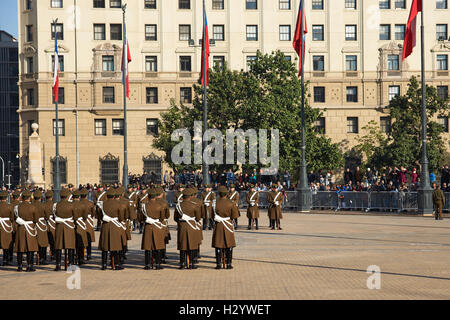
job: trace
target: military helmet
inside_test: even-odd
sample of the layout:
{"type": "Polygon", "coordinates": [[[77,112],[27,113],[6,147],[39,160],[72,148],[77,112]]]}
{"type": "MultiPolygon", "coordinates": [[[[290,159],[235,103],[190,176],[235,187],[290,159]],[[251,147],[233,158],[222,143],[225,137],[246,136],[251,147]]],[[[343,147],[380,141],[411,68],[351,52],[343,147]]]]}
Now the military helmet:
{"type": "Polygon", "coordinates": [[[228,193],[228,189],[224,186],[220,186],[218,189],[218,191],[220,195],[224,195],[228,193]]]}
{"type": "Polygon", "coordinates": [[[60,192],[60,196],[61,198],[65,198],[69,197],[70,193],[70,191],[68,189],[64,188],[63,189],[62,188],[60,192]]]}
{"type": "Polygon", "coordinates": [[[42,197],[42,192],[40,190],[36,190],[33,194],[33,198],[36,199],[41,199],[42,197]]]}
{"type": "Polygon", "coordinates": [[[47,191],[45,194],[45,198],[48,199],[53,197],[53,192],[51,191],[47,191]]]}
{"type": "Polygon", "coordinates": [[[29,190],[26,190],[22,192],[22,198],[26,199],[30,198],[32,194],[31,193],[29,190]]]}

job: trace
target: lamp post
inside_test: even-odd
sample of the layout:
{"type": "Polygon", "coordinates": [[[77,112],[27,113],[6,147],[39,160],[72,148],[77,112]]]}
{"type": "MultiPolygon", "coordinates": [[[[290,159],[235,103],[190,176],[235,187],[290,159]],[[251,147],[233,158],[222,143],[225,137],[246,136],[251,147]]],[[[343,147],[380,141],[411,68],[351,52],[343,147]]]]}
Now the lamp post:
{"type": "MultiPolygon", "coordinates": [[[[59,154],[59,130],[58,107],[58,100],[54,98],[55,106],[55,124],[56,128],[55,129],[55,173],[54,196],[55,202],[59,202],[60,198],[60,193],[61,189],[60,184],[60,177],[59,154]]],[[[56,24],[58,20],[59,19],[57,19],[53,21],[54,30],[55,34],[55,51],[57,48],[57,35],[56,24]]],[[[58,62],[56,58],[56,52],[55,55],[55,66],[58,62]]]]}
{"type": "Polygon", "coordinates": [[[2,162],[2,182],[1,186],[3,187],[5,180],[4,182],[5,174],[5,164],[4,160],[0,155],[0,159],[2,162]]]}
{"type": "Polygon", "coordinates": [[[124,153],[123,176],[123,186],[127,191],[128,185],[128,173],[127,152],[127,100],[126,102],[127,96],[127,84],[126,79],[128,72],[128,58],[127,56],[128,52],[127,48],[126,25],[126,16],[125,18],[127,4],[122,5],[123,17],[123,55],[122,59],[123,72],[122,77],[123,87],[124,121],[124,153]]]}

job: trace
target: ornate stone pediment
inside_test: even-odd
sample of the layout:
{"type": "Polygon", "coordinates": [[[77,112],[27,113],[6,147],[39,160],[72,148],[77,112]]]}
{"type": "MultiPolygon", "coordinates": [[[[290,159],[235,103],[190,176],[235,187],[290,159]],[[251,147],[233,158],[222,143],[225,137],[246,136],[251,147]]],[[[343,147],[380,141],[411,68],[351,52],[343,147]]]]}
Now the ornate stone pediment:
{"type": "Polygon", "coordinates": [[[116,157],[110,153],[109,153],[103,157],[99,157],[99,160],[102,161],[119,161],[119,157],[116,157]]]}
{"type": "Polygon", "coordinates": [[[450,52],[450,42],[448,41],[446,42],[440,42],[434,46],[431,50],[431,52],[450,52]]]}
{"type": "Polygon", "coordinates": [[[397,42],[393,41],[390,42],[380,47],[379,51],[383,52],[384,51],[392,53],[397,52],[403,51],[403,45],[397,42]]]}
{"type": "MultiPolygon", "coordinates": [[[[69,53],[70,51],[67,47],[62,44],[58,44],[58,53],[69,53]]],[[[48,47],[43,51],[46,53],[54,53],[55,49],[54,45],[49,47],[48,47]]]]}
{"type": "Polygon", "coordinates": [[[38,49],[34,48],[34,46],[30,44],[25,44],[27,45],[24,45],[23,49],[22,54],[29,56],[34,55],[36,52],[37,54],[37,50],[38,49]]]}
{"type": "Polygon", "coordinates": [[[143,157],[143,161],[147,161],[152,160],[161,161],[162,159],[162,157],[158,156],[154,153],[153,152],[147,156],[143,157]]]}
{"type": "Polygon", "coordinates": [[[101,44],[92,49],[94,52],[94,53],[98,51],[117,51],[122,50],[122,47],[120,47],[114,44],[108,43],[105,43],[101,44]]]}

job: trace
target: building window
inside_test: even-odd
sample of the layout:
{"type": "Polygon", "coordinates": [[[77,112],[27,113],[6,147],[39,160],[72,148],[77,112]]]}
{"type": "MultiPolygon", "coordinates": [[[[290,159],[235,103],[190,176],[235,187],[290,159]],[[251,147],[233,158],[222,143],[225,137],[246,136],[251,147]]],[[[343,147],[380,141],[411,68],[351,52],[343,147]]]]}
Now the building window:
{"type": "Polygon", "coordinates": [[[449,131],[449,124],[448,117],[440,116],[439,116],[437,120],[438,120],[438,124],[442,125],[444,129],[444,132],[448,133],[449,131]]]}
{"type": "Polygon", "coordinates": [[[154,87],[150,87],[146,88],[146,103],[149,104],[157,104],[158,102],[158,88],[154,87]]]}
{"type": "Polygon", "coordinates": [[[156,0],[145,0],[144,3],[144,8],[147,9],[156,9],[156,0]]]}
{"type": "Polygon", "coordinates": [[[102,71],[106,71],[106,72],[110,71],[110,72],[114,71],[114,56],[108,55],[104,55],[106,56],[102,56],[102,71]]]}
{"type": "Polygon", "coordinates": [[[347,133],[358,133],[358,118],[356,117],[348,117],[347,120],[347,133]]]}
{"type": "Polygon", "coordinates": [[[55,28],[56,26],[56,31],[58,40],[64,40],[63,25],[64,24],[55,24],[57,25],[51,24],[51,39],[54,40],[55,40],[55,28]]]}
{"type": "Polygon", "coordinates": [[[223,10],[224,8],[224,0],[212,0],[212,9],[215,10],[223,10]]]}
{"type": "Polygon", "coordinates": [[[105,24],[94,24],[94,40],[105,40],[106,38],[106,34],[105,29],[106,31],[105,24]]]}
{"type": "MultiPolygon", "coordinates": [[[[65,120],[63,119],[58,119],[58,135],[61,136],[65,136],[65,120]]],[[[53,119],[53,136],[56,136],[56,121],[57,120],[53,119]]]]}
{"type": "Polygon", "coordinates": [[[448,39],[447,24],[437,24],[436,27],[436,39],[441,41],[445,41],[448,39]]]}
{"type": "Polygon", "coordinates": [[[292,59],[290,55],[285,55],[285,57],[284,57],[286,61],[292,61],[292,59]]]}
{"type": "Polygon", "coordinates": [[[32,42],[33,40],[33,25],[27,25],[26,28],[26,41],[28,42],[32,42]]]}
{"type": "MultiPolygon", "coordinates": [[[[59,67],[59,72],[64,72],[64,56],[62,55],[58,55],[59,67]]],[[[55,58],[55,57],[56,56],[52,55],[52,69],[51,69],[53,73],[54,68],[55,58]]]]}
{"type": "Polygon", "coordinates": [[[115,100],[114,87],[103,87],[103,103],[115,103],[115,100]]]}
{"type": "Polygon", "coordinates": [[[94,122],[95,135],[98,136],[106,136],[107,132],[106,127],[106,119],[95,119],[94,122]]]}
{"type": "Polygon", "coordinates": [[[28,89],[27,92],[27,97],[28,101],[27,105],[30,106],[34,106],[34,89],[28,89]]]}
{"type": "Polygon", "coordinates": [[[224,35],[224,25],[213,25],[213,39],[217,41],[223,41],[225,40],[224,35]]]}
{"type": "Polygon", "coordinates": [[[100,173],[101,184],[113,184],[117,182],[119,182],[119,159],[115,157],[110,154],[109,154],[103,158],[100,158],[100,173]]]}
{"type": "Polygon", "coordinates": [[[324,71],[324,56],[313,56],[313,71],[324,71]]]}
{"type": "Polygon", "coordinates": [[[191,25],[179,25],[179,40],[182,41],[187,41],[191,39],[191,25]]]}
{"type": "Polygon", "coordinates": [[[395,0],[395,8],[398,9],[406,9],[406,0],[395,0]]]}
{"type": "Polygon", "coordinates": [[[152,154],[146,157],[143,157],[143,161],[144,169],[143,167],[144,174],[146,174],[150,176],[151,180],[155,183],[160,184],[161,182],[162,162],[161,158],[156,156],[152,154]]]}
{"type": "Polygon", "coordinates": [[[345,0],[345,8],[350,9],[356,9],[356,0],[345,0]]]}
{"type": "Polygon", "coordinates": [[[313,32],[312,39],[314,41],[323,41],[324,39],[324,26],[322,25],[313,25],[312,28],[312,34],[313,32]]]}
{"type": "Polygon", "coordinates": [[[346,25],[345,28],[345,40],[348,41],[355,41],[357,40],[356,29],[357,31],[357,26],[355,25],[346,25]]]}
{"type": "Polygon", "coordinates": [[[27,59],[26,57],[27,63],[27,73],[33,73],[34,71],[34,66],[33,59],[34,61],[33,57],[28,57],[27,59]]]}
{"type": "Polygon", "coordinates": [[[437,94],[439,98],[443,100],[447,100],[449,96],[448,95],[448,86],[437,86],[437,94]]]}
{"type": "Polygon", "coordinates": [[[382,133],[390,133],[391,131],[391,118],[389,117],[380,117],[380,128],[382,133]]]}
{"type": "MultiPolygon", "coordinates": [[[[63,87],[59,87],[58,90],[58,104],[65,104],[65,91],[63,87]]],[[[52,103],[55,104],[54,100],[55,100],[54,94],[52,89],[52,103]]]]}
{"type": "Polygon", "coordinates": [[[157,135],[158,133],[158,120],[156,119],[146,119],[146,131],[147,135],[157,135]]]}
{"type": "Polygon", "coordinates": [[[395,40],[404,40],[405,33],[406,27],[404,24],[399,24],[401,25],[396,24],[398,25],[395,25],[395,40]]]}
{"type": "Polygon", "coordinates": [[[190,0],[179,0],[179,4],[178,8],[181,9],[190,9],[190,0]]]}
{"type": "Polygon", "coordinates": [[[26,0],[26,10],[32,10],[32,0],[26,0]]]}
{"type": "Polygon", "coordinates": [[[192,88],[188,87],[182,87],[184,88],[180,88],[180,102],[186,104],[191,104],[192,102],[192,88]]]}
{"type": "Polygon", "coordinates": [[[246,40],[249,41],[258,41],[258,26],[256,25],[247,25],[246,28],[246,40]]]}
{"type": "Polygon", "coordinates": [[[350,86],[346,88],[346,97],[347,95],[346,101],[349,102],[358,102],[358,88],[354,86],[350,86]]]}
{"type": "Polygon", "coordinates": [[[121,0],[110,0],[110,8],[121,8],[122,4],[121,6],[121,0]]]}
{"type": "Polygon", "coordinates": [[[63,8],[63,0],[51,0],[51,8],[63,8]]]}
{"type": "Polygon", "coordinates": [[[384,25],[380,25],[380,29],[379,40],[390,40],[390,33],[391,35],[390,29],[390,25],[386,24],[382,24],[384,25]]]}
{"type": "Polygon", "coordinates": [[[320,117],[315,121],[314,126],[315,133],[316,132],[321,134],[325,134],[326,132],[325,121],[325,117],[320,117]]]}
{"type": "Polygon", "coordinates": [[[257,56],[248,56],[247,55],[246,60],[247,69],[250,70],[252,65],[255,60],[256,62],[257,56]]]}
{"type": "Polygon", "coordinates": [[[96,8],[105,8],[105,0],[93,0],[93,7],[96,8]]]}
{"type": "Polygon", "coordinates": [[[447,0],[436,0],[436,9],[447,9],[447,0]]]}
{"type": "Polygon", "coordinates": [[[110,24],[110,39],[113,40],[122,40],[122,25],[120,24],[110,24]]]}
{"type": "Polygon", "coordinates": [[[437,70],[448,70],[448,55],[437,55],[437,70]]]}
{"type": "Polygon", "coordinates": [[[400,95],[400,86],[396,85],[392,85],[394,86],[389,86],[388,98],[389,100],[390,101],[395,98],[395,97],[400,95]]]}
{"type": "Polygon", "coordinates": [[[180,56],[180,71],[183,72],[190,72],[191,70],[191,56],[180,56]]]}
{"type": "Polygon", "coordinates": [[[279,33],[280,41],[291,41],[291,26],[289,25],[280,25],[279,28],[279,33]]]}
{"type": "Polygon", "coordinates": [[[145,25],[145,40],[148,41],[156,41],[157,39],[157,25],[153,24],[151,25],[145,25]]]}
{"type": "Polygon", "coordinates": [[[257,0],[246,0],[246,9],[251,10],[256,10],[257,8],[257,0]]]}
{"type": "Polygon", "coordinates": [[[357,56],[355,55],[347,55],[346,58],[346,71],[357,71],[357,56]]]}
{"type": "Polygon", "coordinates": [[[323,10],[324,6],[323,5],[323,0],[312,0],[312,9],[315,10],[323,10]]]}
{"type": "Polygon", "coordinates": [[[399,70],[399,55],[395,55],[396,54],[392,55],[388,55],[388,70],[399,70]]]}
{"type": "Polygon", "coordinates": [[[380,0],[379,3],[379,8],[382,9],[390,9],[390,0],[380,0]]]}
{"type": "Polygon", "coordinates": [[[214,69],[217,65],[219,69],[222,70],[224,69],[225,59],[225,57],[223,56],[213,56],[213,63],[214,69]]]}
{"type": "Polygon", "coordinates": [[[320,103],[324,103],[325,101],[325,87],[321,87],[322,86],[318,87],[314,87],[314,102],[320,103]]]}
{"type": "Polygon", "coordinates": [[[124,120],[122,119],[113,119],[112,122],[112,135],[119,135],[123,136],[124,134],[124,120]]]}
{"type": "Polygon", "coordinates": [[[282,10],[290,10],[291,8],[291,1],[289,0],[279,0],[279,9],[282,10]]]}
{"type": "MultiPolygon", "coordinates": [[[[59,157],[58,163],[59,171],[59,182],[62,184],[67,184],[67,159],[60,156],[59,157]]],[[[53,184],[56,185],[56,158],[51,158],[52,176],[53,184]]]]}
{"type": "Polygon", "coordinates": [[[157,56],[146,56],[145,59],[145,64],[146,72],[157,72],[157,56]]]}

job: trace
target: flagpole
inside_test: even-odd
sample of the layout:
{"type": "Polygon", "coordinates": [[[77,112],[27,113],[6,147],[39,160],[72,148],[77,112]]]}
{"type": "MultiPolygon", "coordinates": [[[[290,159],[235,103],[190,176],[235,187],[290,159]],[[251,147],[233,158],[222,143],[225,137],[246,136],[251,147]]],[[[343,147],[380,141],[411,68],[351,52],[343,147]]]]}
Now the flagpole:
{"type": "MultiPolygon", "coordinates": [[[[203,55],[203,96],[203,133],[208,129],[207,120],[207,90],[206,85],[207,80],[206,59],[208,59],[206,52],[206,45],[205,41],[206,37],[206,24],[205,17],[206,13],[205,0],[203,0],[203,38],[202,43],[203,51],[202,49],[203,55]]],[[[209,177],[209,166],[206,162],[202,154],[202,165],[203,185],[210,184],[209,177]]],[[[203,141],[203,146],[202,150],[206,149],[207,145],[206,141],[203,141]]]]}
{"type": "MultiPolygon", "coordinates": [[[[58,99],[55,99],[56,95],[51,99],[53,99],[55,103],[55,122],[56,127],[55,138],[55,176],[54,183],[55,181],[54,190],[54,198],[55,202],[60,202],[60,193],[61,189],[60,184],[60,177],[59,154],[59,129],[58,106],[58,99]]],[[[55,36],[55,51],[57,46],[57,35],[56,24],[58,19],[53,20],[53,25],[55,36]]],[[[54,61],[55,67],[59,60],[56,54],[56,50],[55,52],[54,61]]],[[[56,70],[56,67],[53,69],[56,70]]]]}
{"type": "Polygon", "coordinates": [[[128,72],[128,56],[127,58],[128,51],[126,33],[126,23],[125,16],[127,3],[122,6],[123,16],[123,57],[122,66],[123,72],[122,76],[123,80],[123,100],[124,110],[123,108],[124,116],[124,152],[123,175],[123,186],[125,190],[128,188],[128,174],[127,151],[127,93],[127,86],[126,79],[128,72]]]}
{"type": "Polygon", "coordinates": [[[426,93],[425,70],[425,43],[424,20],[424,4],[422,0],[421,23],[421,64],[422,98],[421,118],[422,124],[422,147],[421,168],[421,182],[418,191],[418,214],[433,214],[432,191],[430,184],[427,151],[427,125],[426,102],[426,93]]]}
{"type": "Polygon", "coordinates": [[[301,120],[302,130],[301,134],[302,142],[301,146],[302,154],[302,158],[299,173],[299,188],[297,189],[298,195],[298,211],[303,212],[310,212],[311,202],[311,198],[310,191],[307,184],[306,161],[306,154],[305,131],[305,95],[304,72],[304,57],[305,59],[304,48],[305,44],[304,37],[304,21],[305,11],[304,0],[300,1],[301,11],[301,29],[300,33],[301,39],[301,50],[300,54],[301,64],[301,100],[302,98],[301,107],[301,120]]]}

